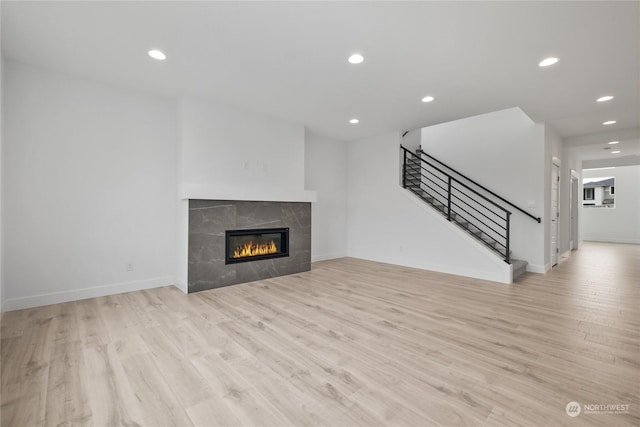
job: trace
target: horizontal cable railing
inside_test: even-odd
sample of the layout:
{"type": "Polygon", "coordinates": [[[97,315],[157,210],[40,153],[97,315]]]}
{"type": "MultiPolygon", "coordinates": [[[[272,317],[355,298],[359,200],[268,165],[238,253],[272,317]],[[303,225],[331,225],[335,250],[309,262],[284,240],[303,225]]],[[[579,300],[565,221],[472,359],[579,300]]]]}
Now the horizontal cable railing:
{"type": "Polygon", "coordinates": [[[541,224],[541,217],[536,217],[528,212],[502,197],[461,173],[439,160],[420,149],[418,149],[415,153],[420,156],[425,156],[452,172],[458,176],[471,183],[491,195],[503,202],[514,208],[525,215],[541,224]]]}
{"type": "MultiPolygon", "coordinates": [[[[449,168],[439,162],[432,162],[422,157],[421,152],[413,152],[402,146],[403,155],[403,170],[402,185],[417,195],[445,215],[448,220],[455,223],[469,231],[470,233],[504,258],[505,262],[510,263],[510,220],[511,212],[475,189],[463,181],[466,177],[456,177],[444,170],[449,168]]],[[[473,184],[477,184],[469,180],[473,184]]]]}

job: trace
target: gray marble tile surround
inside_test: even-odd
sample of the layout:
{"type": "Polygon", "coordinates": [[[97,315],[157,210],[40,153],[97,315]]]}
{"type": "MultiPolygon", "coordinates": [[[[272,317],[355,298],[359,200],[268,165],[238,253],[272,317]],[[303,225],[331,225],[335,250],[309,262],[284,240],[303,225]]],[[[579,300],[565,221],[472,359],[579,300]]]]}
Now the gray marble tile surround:
{"type": "Polygon", "coordinates": [[[188,293],[301,272],[311,269],[311,204],[304,202],[269,202],[205,200],[189,199],[188,293]],[[224,247],[225,243],[225,230],[252,228],[290,227],[290,239],[289,244],[290,256],[236,264],[225,265],[224,247]]]}

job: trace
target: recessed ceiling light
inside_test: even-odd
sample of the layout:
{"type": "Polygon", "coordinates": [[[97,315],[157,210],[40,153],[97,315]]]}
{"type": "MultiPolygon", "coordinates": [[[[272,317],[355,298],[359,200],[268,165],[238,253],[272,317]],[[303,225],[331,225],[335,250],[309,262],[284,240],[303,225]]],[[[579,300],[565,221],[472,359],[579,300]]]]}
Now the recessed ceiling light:
{"type": "Polygon", "coordinates": [[[558,62],[559,59],[554,57],[550,57],[541,61],[539,64],[540,67],[546,67],[554,64],[558,62]]]}
{"type": "Polygon", "coordinates": [[[426,96],[422,98],[422,102],[425,103],[431,102],[434,101],[435,98],[432,96],[426,96]]]}
{"type": "Polygon", "coordinates": [[[166,59],[166,55],[161,51],[157,50],[150,50],[148,53],[149,56],[155,59],[160,60],[164,60],[166,59]]]}
{"type": "Polygon", "coordinates": [[[349,120],[349,123],[353,124],[357,124],[359,123],[359,119],[355,118],[353,118],[349,120]]]}
{"type": "Polygon", "coordinates": [[[597,99],[597,102],[605,102],[613,99],[614,97],[615,96],[608,95],[607,96],[603,96],[597,99]]]}
{"type": "Polygon", "coordinates": [[[617,154],[621,152],[620,150],[614,150],[616,151],[612,151],[611,154],[617,154]]]}
{"type": "Polygon", "coordinates": [[[614,120],[608,120],[610,121],[606,121],[601,124],[605,125],[611,125],[616,123],[616,121],[614,120]]]}
{"type": "Polygon", "coordinates": [[[619,141],[612,141],[608,142],[608,145],[614,145],[619,143],[619,141]]]}
{"type": "Polygon", "coordinates": [[[363,62],[364,58],[361,54],[357,54],[357,53],[352,55],[348,58],[348,62],[352,64],[359,64],[363,62]]]}

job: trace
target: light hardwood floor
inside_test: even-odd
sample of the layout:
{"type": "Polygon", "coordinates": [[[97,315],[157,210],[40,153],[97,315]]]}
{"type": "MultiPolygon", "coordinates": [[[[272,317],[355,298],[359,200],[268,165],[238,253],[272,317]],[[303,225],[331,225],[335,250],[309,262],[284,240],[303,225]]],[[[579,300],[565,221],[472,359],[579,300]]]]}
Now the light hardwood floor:
{"type": "Polygon", "coordinates": [[[5,313],[1,324],[1,425],[18,427],[59,425],[134,426],[459,426],[640,426],[640,245],[586,244],[546,275],[529,274],[512,286],[348,258],[315,263],[311,272],[187,295],[170,287],[5,313]],[[564,409],[569,402],[630,405],[625,414],[584,414],[569,418],[564,409]]]}

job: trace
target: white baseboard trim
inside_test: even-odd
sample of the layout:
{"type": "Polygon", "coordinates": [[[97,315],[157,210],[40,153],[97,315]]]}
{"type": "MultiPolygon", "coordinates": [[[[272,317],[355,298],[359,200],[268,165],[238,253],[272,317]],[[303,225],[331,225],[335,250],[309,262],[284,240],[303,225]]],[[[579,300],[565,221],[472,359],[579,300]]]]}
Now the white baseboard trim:
{"type": "Polygon", "coordinates": [[[542,265],[533,264],[529,263],[528,265],[527,263],[527,272],[531,272],[535,273],[544,274],[551,268],[548,264],[542,265]]]}
{"type": "Polygon", "coordinates": [[[328,260],[340,258],[343,258],[347,256],[346,251],[342,252],[340,252],[328,253],[316,255],[312,255],[311,260],[311,262],[315,262],[328,260]]]}
{"type": "Polygon", "coordinates": [[[582,239],[585,242],[590,242],[611,243],[634,244],[640,244],[640,240],[639,239],[617,238],[609,238],[603,237],[605,238],[591,237],[586,237],[582,239]]]}
{"type": "Polygon", "coordinates": [[[2,311],[10,311],[80,300],[123,293],[166,286],[173,285],[176,283],[176,278],[170,276],[120,283],[80,289],[68,290],[24,297],[12,298],[5,299],[2,311]]]}
{"type": "Polygon", "coordinates": [[[175,280],[174,286],[181,290],[183,293],[188,294],[188,286],[187,281],[176,277],[175,280]]]}

